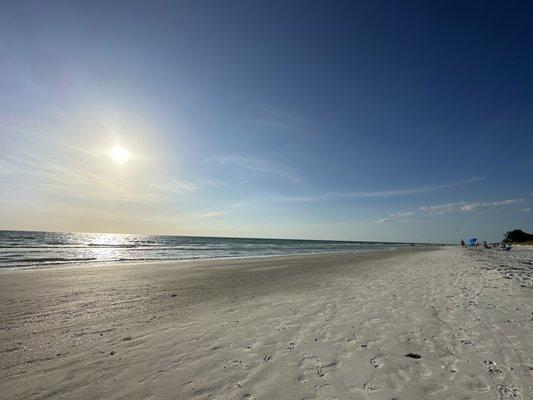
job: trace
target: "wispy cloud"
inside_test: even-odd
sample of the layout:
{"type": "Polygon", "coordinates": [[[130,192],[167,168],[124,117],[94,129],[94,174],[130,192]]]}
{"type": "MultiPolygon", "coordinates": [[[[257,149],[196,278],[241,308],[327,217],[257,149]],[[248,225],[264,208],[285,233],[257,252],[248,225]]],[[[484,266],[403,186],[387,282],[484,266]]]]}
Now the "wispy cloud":
{"type": "Polygon", "coordinates": [[[234,210],[234,209],[248,206],[248,202],[234,202],[236,203],[231,203],[224,207],[221,207],[224,209],[218,210],[198,211],[190,213],[189,217],[202,219],[209,218],[213,218],[222,216],[228,214],[234,210]]]}
{"type": "Polygon", "coordinates": [[[305,180],[300,175],[296,173],[292,167],[280,163],[265,159],[253,157],[233,156],[219,156],[206,159],[206,162],[215,162],[222,165],[229,165],[245,169],[263,174],[277,176],[295,183],[301,183],[305,180]]]}
{"type": "Polygon", "coordinates": [[[304,202],[310,202],[314,200],[313,197],[297,196],[275,196],[271,198],[272,201],[281,202],[295,203],[304,202]]]}
{"type": "Polygon", "coordinates": [[[254,121],[254,123],[270,127],[279,130],[298,133],[308,132],[313,129],[313,125],[309,119],[301,117],[289,112],[280,109],[268,104],[266,104],[260,107],[261,116],[254,121]]]}
{"type": "Polygon", "coordinates": [[[463,185],[485,179],[485,177],[476,177],[468,179],[439,185],[400,189],[396,189],[373,191],[356,191],[340,193],[332,193],[331,196],[346,197],[387,197],[418,194],[440,190],[463,185]]]}
{"type": "Polygon", "coordinates": [[[190,194],[195,193],[201,190],[201,186],[187,180],[179,180],[174,178],[170,178],[163,175],[157,175],[155,182],[150,183],[150,188],[157,191],[162,193],[175,194],[190,194]]]}
{"type": "Polygon", "coordinates": [[[400,212],[395,212],[390,214],[388,217],[379,219],[373,222],[378,223],[401,222],[407,222],[412,221],[409,217],[413,216],[416,213],[413,211],[398,211],[400,212]]]}
{"type": "Polygon", "coordinates": [[[466,202],[462,201],[458,202],[451,202],[437,205],[420,207],[420,210],[429,214],[433,214],[440,215],[451,212],[471,212],[478,211],[489,208],[524,203],[526,199],[520,198],[513,198],[491,202],[466,202]]]}
{"type": "Polygon", "coordinates": [[[531,207],[526,207],[524,208],[516,210],[520,212],[526,213],[531,211],[531,207]]]}
{"type": "Polygon", "coordinates": [[[393,213],[389,216],[397,218],[410,216],[414,215],[414,211],[407,211],[405,212],[399,212],[393,213]]]}
{"type": "MultiPolygon", "coordinates": [[[[425,217],[432,215],[443,215],[452,212],[470,212],[481,211],[485,209],[504,206],[520,204],[524,203],[526,199],[520,198],[512,198],[508,199],[489,202],[467,202],[461,201],[429,206],[420,207],[418,211],[412,210],[395,212],[390,214],[373,222],[377,223],[402,222],[428,221],[425,217]],[[413,219],[412,217],[418,217],[418,219],[413,219]]],[[[527,207],[516,211],[527,212],[531,209],[527,207]]]]}
{"type": "Polygon", "coordinates": [[[237,203],[232,203],[227,207],[232,208],[237,208],[249,206],[247,202],[235,202],[237,203]]]}
{"type": "Polygon", "coordinates": [[[320,201],[335,199],[352,198],[359,198],[390,197],[401,196],[425,193],[463,185],[485,179],[485,177],[474,177],[469,179],[432,186],[426,186],[401,189],[391,189],[372,191],[350,191],[328,192],[320,194],[296,196],[275,196],[271,199],[274,201],[301,202],[320,201]]]}
{"type": "Polygon", "coordinates": [[[160,174],[127,174],[114,173],[107,164],[97,156],[86,154],[84,158],[78,153],[75,159],[64,154],[53,159],[38,156],[32,153],[19,151],[16,155],[0,155],[0,163],[3,167],[0,174],[12,181],[16,179],[22,180],[26,186],[32,190],[55,196],[98,200],[109,201],[150,202],[167,200],[177,195],[187,195],[200,191],[200,186],[186,180],[170,178],[160,174]]]}
{"type": "Polygon", "coordinates": [[[208,211],[204,212],[195,212],[190,214],[191,217],[195,218],[199,218],[201,219],[218,217],[227,214],[227,211],[208,211]]]}

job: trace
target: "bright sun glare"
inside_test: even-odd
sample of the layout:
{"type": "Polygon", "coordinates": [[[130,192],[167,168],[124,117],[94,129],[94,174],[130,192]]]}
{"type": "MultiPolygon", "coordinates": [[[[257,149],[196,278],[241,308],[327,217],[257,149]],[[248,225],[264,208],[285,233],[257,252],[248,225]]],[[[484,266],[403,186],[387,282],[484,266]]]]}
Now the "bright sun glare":
{"type": "Polygon", "coordinates": [[[129,151],[125,148],[119,145],[116,145],[111,148],[108,153],[113,161],[119,164],[122,164],[129,160],[130,156],[130,155],[129,151]]]}

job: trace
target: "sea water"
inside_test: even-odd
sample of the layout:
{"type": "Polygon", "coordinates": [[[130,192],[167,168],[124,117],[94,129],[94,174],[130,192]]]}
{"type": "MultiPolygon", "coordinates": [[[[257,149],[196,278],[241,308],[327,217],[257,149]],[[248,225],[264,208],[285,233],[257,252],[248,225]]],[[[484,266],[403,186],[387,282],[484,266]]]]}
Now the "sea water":
{"type": "Polygon", "coordinates": [[[137,262],[181,260],[237,257],[267,256],[335,252],[393,249],[402,246],[410,246],[412,244],[383,242],[298,240],[245,238],[207,237],[154,235],[111,234],[50,232],[20,231],[0,231],[0,268],[11,267],[37,267],[84,263],[97,265],[101,264],[137,262]]]}

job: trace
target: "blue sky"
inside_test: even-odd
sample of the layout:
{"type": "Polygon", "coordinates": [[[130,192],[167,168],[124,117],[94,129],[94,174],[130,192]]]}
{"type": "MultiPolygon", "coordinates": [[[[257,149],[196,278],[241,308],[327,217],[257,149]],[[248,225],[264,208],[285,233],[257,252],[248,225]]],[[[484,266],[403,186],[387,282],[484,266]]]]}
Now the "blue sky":
{"type": "Polygon", "coordinates": [[[5,2],[0,18],[0,228],[298,238],[453,242],[472,235],[492,241],[512,227],[533,231],[533,77],[533,7],[525,2],[287,2],[270,1],[112,2],[17,2],[5,2]],[[107,153],[114,144],[126,148],[132,157],[124,164],[115,163],[107,153]]]}

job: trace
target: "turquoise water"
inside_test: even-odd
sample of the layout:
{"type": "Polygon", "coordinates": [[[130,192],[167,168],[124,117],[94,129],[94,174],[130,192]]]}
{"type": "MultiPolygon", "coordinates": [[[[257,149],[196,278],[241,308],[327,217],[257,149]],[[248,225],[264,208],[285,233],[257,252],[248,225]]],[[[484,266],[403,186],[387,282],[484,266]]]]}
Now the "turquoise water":
{"type": "Polygon", "coordinates": [[[199,259],[283,255],[332,252],[393,249],[402,246],[410,246],[410,244],[379,242],[333,241],[236,238],[145,235],[75,233],[19,231],[0,231],[0,267],[33,267],[80,263],[94,264],[199,259]]]}

